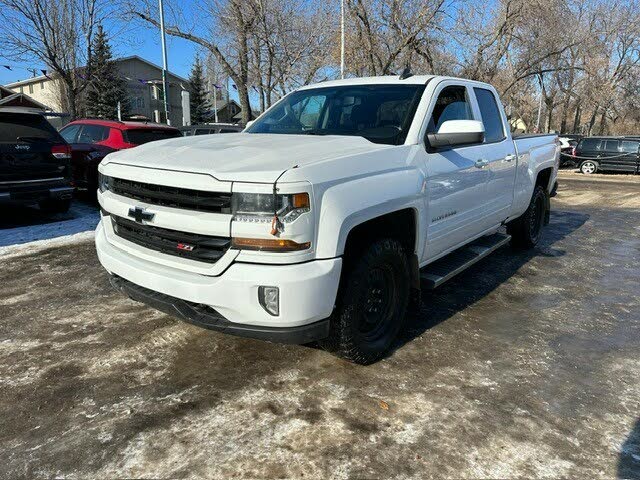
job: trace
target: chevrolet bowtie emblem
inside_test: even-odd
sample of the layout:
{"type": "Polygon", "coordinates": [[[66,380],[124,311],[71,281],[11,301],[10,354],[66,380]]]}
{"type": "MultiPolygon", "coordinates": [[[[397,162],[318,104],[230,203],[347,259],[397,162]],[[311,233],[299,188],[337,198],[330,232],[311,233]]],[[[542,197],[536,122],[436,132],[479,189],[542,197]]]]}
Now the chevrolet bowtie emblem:
{"type": "Polygon", "coordinates": [[[141,223],[144,221],[150,221],[154,218],[155,214],[145,211],[145,209],[140,207],[136,207],[134,208],[130,208],[128,212],[128,216],[134,219],[136,222],[141,223]]]}

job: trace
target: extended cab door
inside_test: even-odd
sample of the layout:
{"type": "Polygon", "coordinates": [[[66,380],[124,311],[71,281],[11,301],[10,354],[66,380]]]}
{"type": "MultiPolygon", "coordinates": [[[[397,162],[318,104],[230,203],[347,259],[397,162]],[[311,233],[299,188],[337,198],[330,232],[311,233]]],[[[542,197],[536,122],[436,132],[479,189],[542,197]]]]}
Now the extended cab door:
{"type": "Polygon", "coordinates": [[[486,215],[488,170],[483,162],[487,155],[483,144],[469,145],[443,149],[432,149],[425,134],[437,132],[442,123],[449,120],[479,120],[477,111],[472,102],[473,94],[464,83],[452,80],[441,82],[435,89],[427,115],[427,124],[424,138],[425,146],[423,151],[425,168],[427,175],[426,195],[427,211],[427,222],[426,243],[422,262],[433,259],[463,244],[483,231],[487,222],[486,215]]]}
{"type": "Polygon", "coordinates": [[[491,89],[480,87],[472,87],[479,111],[480,116],[485,128],[485,139],[479,150],[483,159],[487,162],[487,179],[486,228],[490,228],[504,221],[509,216],[513,202],[517,160],[514,143],[506,126],[507,120],[503,110],[499,105],[498,95],[491,89]]]}

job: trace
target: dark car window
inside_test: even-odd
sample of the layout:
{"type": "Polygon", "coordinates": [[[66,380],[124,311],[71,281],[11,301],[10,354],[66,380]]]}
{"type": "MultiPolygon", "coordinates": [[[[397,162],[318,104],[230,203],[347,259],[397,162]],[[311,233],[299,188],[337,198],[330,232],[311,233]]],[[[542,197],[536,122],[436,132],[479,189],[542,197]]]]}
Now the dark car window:
{"type": "Polygon", "coordinates": [[[616,140],[607,140],[605,143],[605,151],[610,152],[618,152],[618,146],[619,142],[616,140]]]}
{"type": "Polygon", "coordinates": [[[479,88],[474,88],[474,90],[479,107],[485,130],[485,142],[497,142],[503,140],[505,137],[501,116],[495,97],[490,90],[479,88]]]}
{"type": "Polygon", "coordinates": [[[97,143],[103,141],[107,139],[109,135],[109,128],[104,126],[98,125],[83,125],[78,138],[78,143],[83,143],[92,144],[97,143]]]}
{"type": "Polygon", "coordinates": [[[240,130],[228,129],[223,128],[221,129],[220,129],[219,133],[238,133],[239,131],[240,130]]]}
{"type": "Polygon", "coordinates": [[[638,153],[639,150],[640,142],[628,141],[622,141],[622,152],[627,153],[638,153]]]}
{"type": "Polygon", "coordinates": [[[62,129],[60,133],[67,143],[71,144],[76,142],[78,133],[82,125],[70,125],[62,129]]]}
{"type": "Polygon", "coordinates": [[[470,104],[465,86],[448,86],[441,91],[436,101],[427,129],[427,133],[436,133],[440,127],[445,121],[454,120],[473,120],[473,116],[470,104]]]}
{"type": "Polygon", "coordinates": [[[146,129],[131,129],[122,131],[126,142],[137,145],[141,145],[149,142],[173,138],[181,137],[181,133],[177,130],[169,129],[153,129],[150,128],[146,129]]]}
{"type": "Polygon", "coordinates": [[[209,134],[214,133],[212,130],[208,129],[196,129],[195,131],[195,135],[205,135],[209,134]]]}
{"type": "Polygon", "coordinates": [[[60,135],[57,131],[42,115],[4,112],[0,112],[0,142],[15,143],[20,137],[26,139],[39,139],[53,141],[63,141],[60,135]]]}
{"type": "Polygon", "coordinates": [[[601,141],[599,139],[593,138],[588,138],[580,141],[578,148],[585,151],[590,151],[599,150],[601,141]]]}

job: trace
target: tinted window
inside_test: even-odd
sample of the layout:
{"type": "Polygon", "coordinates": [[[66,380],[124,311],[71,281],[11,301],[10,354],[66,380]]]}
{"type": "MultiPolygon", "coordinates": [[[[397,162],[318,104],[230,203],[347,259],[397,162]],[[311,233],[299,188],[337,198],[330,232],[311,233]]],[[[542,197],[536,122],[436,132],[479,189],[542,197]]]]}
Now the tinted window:
{"type": "Polygon", "coordinates": [[[180,137],[181,135],[178,130],[162,129],[132,129],[123,131],[123,135],[128,143],[139,145],[154,141],[180,137]]]}
{"type": "Polygon", "coordinates": [[[254,133],[361,136],[375,143],[398,144],[403,142],[413,118],[417,104],[425,87],[425,85],[366,85],[317,88],[297,91],[289,95],[252,125],[246,132],[254,133]]]}
{"type": "Polygon", "coordinates": [[[485,142],[495,142],[503,140],[505,137],[499,109],[494,96],[492,92],[486,89],[478,88],[474,88],[485,130],[485,142]]]}
{"type": "Polygon", "coordinates": [[[214,133],[212,130],[208,129],[196,129],[195,131],[195,135],[205,135],[209,134],[214,133]]]}
{"type": "Polygon", "coordinates": [[[76,139],[79,131],[82,125],[71,125],[61,129],[60,133],[67,143],[76,143],[76,139]]]}
{"type": "Polygon", "coordinates": [[[221,128],[223,129],[220,129],[219,133],[237,133],[238,131],[239,130],[227,129],[221,128]]]}
{"type": "Polygon", "coordinates": [[[604,149],[609,152],[618,152],[618,143],[620,143],[616,140],[607,140],[605,143],[604,149]]]}
{"type": "Polygon", "coordinates": [[[16,142],[19,137],[51,140],[58,141],[62,140],[59,134],[51,124],[42,116],[37,114],[5,113],[0,112],[0,142],[16,142]]]}
{"type": "Polygon", "coordinates": [[[622,151],[626,153],[638,153],[640,144],[639,142],[627,141],[622,141],[622,151]]]}
{"type": "Polygon", "coordinates": [[[81,129],[80,133],[78,137],[78,143],[83,143],[92,144],[97,143],[103,141],[107,139],[109,135],[109,128],[99,125],[83,125],[81,129]]]}
{"type": "Polygon", "coordinates": [[[445,88],[440,92],[433,110],[427,129],[427,133],[436,133],[444,121],[455,120],[472,120],[473,116],[470,103],[467,95],[466,88],[462,86],[450,86],[445,88]]]}
{"type": "Polygon", "coordinates": [[[599,150],[600,144],[600,140],[598,139],[592,138],[588,138],[580,141],[579,148],[581,150],[590,151],[595,150],[599,150]]]}

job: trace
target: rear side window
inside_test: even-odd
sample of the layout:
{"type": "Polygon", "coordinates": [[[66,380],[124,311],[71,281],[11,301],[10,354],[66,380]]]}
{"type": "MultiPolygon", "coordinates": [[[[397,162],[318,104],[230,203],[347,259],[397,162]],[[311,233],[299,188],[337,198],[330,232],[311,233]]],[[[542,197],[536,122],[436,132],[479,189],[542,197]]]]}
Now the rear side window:
{"type": "Polygon", "coordinates": [[[107,139],[109,135],[109,128],[99,125],[83,125],[80,132],[78,139],[78,143],[82,143],[93,144],[103,141],[107,139]]]}
{"type": "Polygon", "coordinates": [[[465,86],[448,86],[443,89],[438,96],[427,129],[427,133],[436,133],[444,121],[455,120],[473,120],[473,115],[465,86]]]}
{"type": "Polygon", "coordinates": [[[616,140],[607,140],[605,143],[605,150],[609,152],[617,152],[618,150],[618,146],[619,142],[616,140]]]}
{"type": "Polygon", "coordinates": [[[62,141],[60,135],[52,125],[40,114],[4,113],[0,112],[0,142],[11,143],[17,142],[21,138],[26,140],[31,139],[54,141],[62,141]]]}
{"type": "Polygon", "coordinates": [[[126,142],[137,145],[141,145],[149,142],[179,137],[182,136],[178,130],[160,129],[131,129],[129,130],[124,130],[123,135],[126,142]]]}
{"type": "Polygon", "coordinates": [[[493,94],[490,90],[479,88],[474,88],[474,90],[479,107],[485,130],[485,142],[491,143],[502,141],[505,137],[502,121],[497,103],[493,94]]]}
{"type": "Polygon", "coordinates": [[[76,142],[76,141],[81,125],[69,125],[61,130],[60,133],[67,143],[71,144],[76,142]]]}
{"type": "Polygon", "coordinates": [[[638,153],[640,144],[640,142],[628,141],[622,141],[622,151],[625,153],[638,153]]]}
{"type": "Polygon", "coordinates": [[[600,142],[602,142],[598,139],[592,138],[589,138],[581,140],[578,148],[581,150],[589,151],[598,150],[600,149],[600,142]]]}

